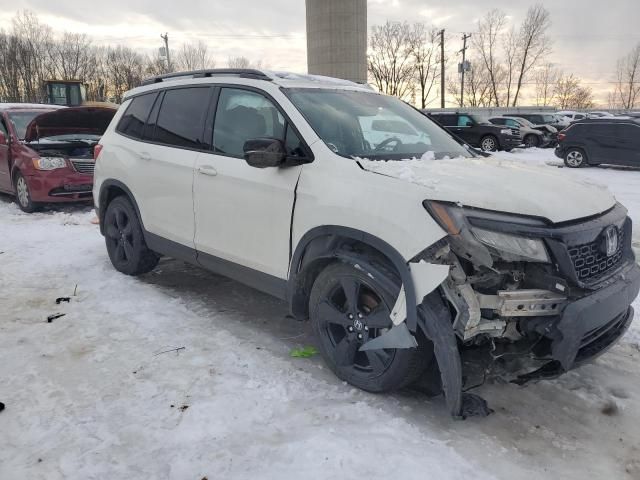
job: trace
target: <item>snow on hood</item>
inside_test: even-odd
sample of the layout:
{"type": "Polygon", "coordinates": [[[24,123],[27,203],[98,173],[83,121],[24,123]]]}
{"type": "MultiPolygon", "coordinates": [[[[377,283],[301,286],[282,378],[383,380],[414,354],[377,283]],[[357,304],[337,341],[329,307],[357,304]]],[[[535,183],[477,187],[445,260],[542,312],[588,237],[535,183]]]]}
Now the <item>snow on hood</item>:
{"type": "Polygon", "coordinates": [[[95,135],[103,135],[116,112],[116,109],[105,107],[93,107],[83,107],[65,108],[49,111],[35,117],[26,128],[25,141],[30,142],[45,137],[60,135],[81,133],[95,135]]]}
{"type": "Polygon", "coordinates": [[[411,159],[399,161],[375,161],[364,159],[356,159],[364,170],[420,185],[425,187],[425,199],[445,201],[482,209],[541,217],[557,223],[586,217],[602,213],[615,205],[615,197],[604,187],[595,183],[571,180],[548,171],[548,167],[524,165],[516,162],[486,158],[462,158],[435,160],[432,152],[428,152],[420,159],[411,159]]]}

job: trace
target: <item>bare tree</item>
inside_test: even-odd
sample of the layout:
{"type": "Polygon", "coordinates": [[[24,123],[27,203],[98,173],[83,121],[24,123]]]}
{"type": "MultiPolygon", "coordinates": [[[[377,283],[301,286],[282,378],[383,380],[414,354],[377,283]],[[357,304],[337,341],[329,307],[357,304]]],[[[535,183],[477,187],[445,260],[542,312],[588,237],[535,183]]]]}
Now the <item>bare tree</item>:
{"type": "Polygon", "coordinates": [[[629,53],[617,61],[616,70],[617,81],[614,94],[614,103],[624,109],[628,110],[634,108],[640,99],[640,41],[629,53]]]}
{"type": "Polygon", "coordinates": [[[35,102],[44,100],[44,93],[42,86],[45,79],[52,73],[51,64],[52,32],[50,27],[40,22],[34,13],[27,11],[21,11],[12,19],[12,34],[16,37],[18,54],[17,59],[25,101],[35,102]]]}
{"type": "Polygon", "coordinates": [[[237,56],[239,57],[229,57],[227,64],[229,68],[240,68],[238,69],[250,68],[251,63],[249,59],[245,57],[241,56],[237,56]]]}
{"type": "Polygon", "coordinates": [[[51,50],[52,72],[56,79],[68,80],[77,79],[84,80],[95,66],[95,60],[91,46],[91,42],[86,34],[81,34],[64,32],[61,37],[56,41],[52,42],[51,50]]]}
{"type": "Polygon", "coordinates": [[[435,28],[427,29],[424,24],[417,23],[413,25],[413,29],[409,37],[409,46],[411,59],[415,70],[415,79],[417,83],[419,98],[419,104],[422,109],[426,108],[430,94],[435,85],[440,73],[440,64],[439,49],[437,43],[438,32],[435,28]]]}
{"type": "Polygon", "coordinates": [[[546,32],[551,23],[549,13],[540,3],[529,8],[524,21],[518,33],[518,37],[517,41],[518,49],[517,57],[519,66],[517,76],[517,86],[513,99],[512,106],[516,106],[522,86],[528,74],[550,51],[550,44],[546,32]]]}
{"type": "Polygon", "coordinates": [[[18,102],[22,100],[21,75],[19,64],[19,44],[18,40],[15,36],[0,30],[0,101],[18,102]]]}
{"type": "Polygon", "coordinates": [[[546,63],[535,72],[535,98],[536,106],[550,106],[553,102],[556,85],[561,76],[561,72],[551,63],[546,63]]]}
{"type": "Polygon", "coordinates": [[[368,70],[377,88],[384,93],[406,99],[414,94],[414,87],[415,71],[413,63],[412,44],[412,30],[408,23],[387,22],[383,25],[372,27],[370,39],[370,53],[368,57],[368,70]]]}
{"type": "Polygon", "coordinates": [[[109,48],[106,53],[106,60],[105,64],[108,83],[111,94],[117,103],[121,102],[123,94],[127,91],[140,84],[144,75],[144,57],[128,47],[119,46],[115,48],[109,48]]]}
{"type": "Polygon", "coordinates": [[[212,59],[207,46],[204,42],[199,41],[196,43],[184,43],[178,53],[176,61],[179,68],[187,71],[194,70],[198,70],[215,67],[215,61],[212,59]]]}
{"type": "Polygon", "coordinates": [[[585,109],[592,108],[594,104],[593,93],[590,87],[585,87],[581,85],[581,81],[572,74],[568,75],[562,75],[557,82],[554,94],[556,106],[562,109],[585,109]]]}
{"type": "Polygon", "coordinates": [[[499,59],[499,46],[498,39],[501,32],[506,24],[506,15],[501,11],[497,9],[493,9],[487,13],[484,17],[479,20],[477,25],[478,31],[472,38],[472,42],[479,55],[483,66],[487,71],[491,84],[492,98],[495,106],[499,107],[500,103],[499,86],[504,77],[504,69],[501,65],[499,59]]]}

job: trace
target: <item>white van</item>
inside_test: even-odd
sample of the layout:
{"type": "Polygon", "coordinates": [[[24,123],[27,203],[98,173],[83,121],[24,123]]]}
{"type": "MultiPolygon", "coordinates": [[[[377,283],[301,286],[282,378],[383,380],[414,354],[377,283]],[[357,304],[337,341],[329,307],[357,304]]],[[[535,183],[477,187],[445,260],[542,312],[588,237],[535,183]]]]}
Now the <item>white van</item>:
{"type": "Polygon", "coordinates": [[[620,339],[634,316],[630,305],[640,289],[640,272],[631,250],[631,223],[626,211],[606,190],[570,181],[546,171],[483,158],[418,111],[395,98],[376,93],[366,86],[330,78],[261,71],[224,69],[182,73],[153,78],[128,93],[96,151],[94,199],[109,256],[115,268],[130,276],[152,271],[162,254],[197,264],[285,300],[295,318],[311,320],[321,355],[339,378],[370,392],[385,392],[419,382],[434,393],[443,392],[452,415],[458,417],[489,412],[479,397],[462,393],[475,379],[462,368],[471,357],[484,375],[507,375],[502,359],[523,366],[510,378],[517,382],[555,376],[595,357],[620,339]]]}

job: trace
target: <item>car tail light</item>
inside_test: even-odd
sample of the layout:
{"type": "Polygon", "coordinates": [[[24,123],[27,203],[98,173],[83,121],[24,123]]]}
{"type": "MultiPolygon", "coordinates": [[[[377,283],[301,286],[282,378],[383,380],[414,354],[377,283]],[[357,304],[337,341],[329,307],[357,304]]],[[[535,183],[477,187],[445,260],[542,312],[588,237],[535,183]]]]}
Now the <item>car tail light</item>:
{"type": "Polygon", "coordinates": [[[94,160],[97,160],[103,148],[103,146],[104,145],[98,144],[94,146],[93,156],[94,160]]]}
{"type": "Polygon", "coordinates": [[[559,133],[557,137],[557,138],[558,141],[562,141],[566,138],[566,134],[564,133],[559,133]]]}

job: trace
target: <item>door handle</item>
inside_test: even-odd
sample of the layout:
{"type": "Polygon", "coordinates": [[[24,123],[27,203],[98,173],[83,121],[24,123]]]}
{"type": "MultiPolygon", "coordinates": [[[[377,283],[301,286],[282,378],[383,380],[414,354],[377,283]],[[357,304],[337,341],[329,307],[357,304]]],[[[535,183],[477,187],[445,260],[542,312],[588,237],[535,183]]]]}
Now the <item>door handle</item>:
{"type": "Polygon", "coordinates": [[[215,176],[217,175],[217,171],[213,166],[209,165],[201,165],[203,166],[199,166],[197,170],[201,174],[211,176],[215,176]]]}
{"type": "Polygon", "coordinates": [[[150,161],[151,159],[151,155],[147,152],[141,152],[139,155],[139,157],[141,160],[150,161]]]}

